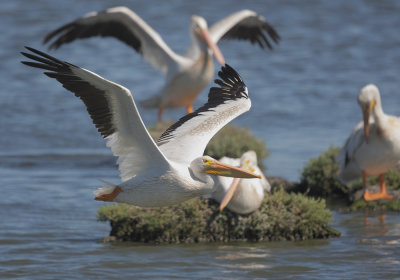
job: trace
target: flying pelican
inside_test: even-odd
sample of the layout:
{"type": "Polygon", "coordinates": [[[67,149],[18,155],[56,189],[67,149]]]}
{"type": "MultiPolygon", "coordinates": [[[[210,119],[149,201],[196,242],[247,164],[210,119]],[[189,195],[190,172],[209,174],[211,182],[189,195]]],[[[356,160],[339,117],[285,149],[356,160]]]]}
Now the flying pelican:
{"type": "Polygon", "coordinates": [[[158,108],[158,120],[161,121],[164,108],[186,107],[189,114],[193,111],[193,103],[204,87],[210,83],[214,73],[214,67],[212,57],[212,53],[223,67],[225,63],[224,57],[217,46],[217,42],[221,39],[233,39],[248,40],[252,43],[256,43],[262,48],[272,49],[272,45],[267,38],[268,34],[275,43],[279,43],[280,37],[271,25],[261,16],[251,10],[242,10],[232,14],[216,23],[209,29],[206,20],[199,16],[193,15],[191,20],[190,29],[192,44],[183,56],[177,54],[169,48],[158,33],[154,30],[134,12],[125,6],[110,8],[101,12],[91,12],[80,18],[62,26],[48,34],[44,39],[44,44],[49,43],[49,49],[56,49],[62,45],[73,41],[77,39],[95,36],[108,36],[117,38],[130,46],[143,55],[144,59],[166,76],[166,83],[157,95],[147,99],[140,103],[145,107],[158,108]]]}
{"type": "Polygon", "coordinates": [[[106,186],[95,191],[95,200],[123,202],[145,207],[153,207],[170,205],[184,201],[191,198],[213,192],[215,188],[216,175],[246,178],[261,178],[249,171],[221,163],[203,154],[207,144],[214,134],[230,121],[250,109],[251,105],[247,89],[243,81],[236,71],[226,64],[218,74],[221,79],[214,81],[221,87],[214,87],[210,89],[207,103],[195,111],[183,117],[167,129],[155,143],[148,132],[139,114],[131,94],[129,90],[117,84],[107,80],[94,73],[69,63],[57,59],[47,54],[32,48],[26,47],[31,53],[21,53],[32,61],[21,61],[25,65],[46,70],[46,75],[57,80],[68,90],[72,92],[83,101],[97,129],[106,140],[114,155],[117,156],[122,183],[117,185],[105,182],[106,186]]]}
{"type": "Polygon", "coordinates": [[[242,155],[240,159],[236,159],[227,157],[220,158],[220,162],[235,166],[239,166],[244,169],[246,169],[256,174],[261,176],[261,180],[243,179],[237,178],[219,177],[219,182],[217,190],[210,196],[220,202],[220,212],[226,207],[236,213],[243,214],[247,214],[252,212],[259,208],[264,197],[264,191],[270,192],[271,186],[257,165],[257,154],[253,151],[248,151],[242,155]]]}
{"type": "Polygon", "coordinates": [[[364,199],[368,201],[382,199],[390,199],[394,197],[387,194],[384,177],[384,173],[389,169],[395,167],[399,163],[400,157],[400,119],[395,116],[387,115],[383,112],[380,94],[378,89],[374,84],[369,84],[361,89],[358,98],[358,102],[361,108],[364,120],[357,124],[347,139],[337,158],[339,165],[339,180],[345,183],[362,177],[364,189],[364,199]],[[367,189],[366,176],[375,176],[379,174],[380,192],[371,194],[367,189]]]}

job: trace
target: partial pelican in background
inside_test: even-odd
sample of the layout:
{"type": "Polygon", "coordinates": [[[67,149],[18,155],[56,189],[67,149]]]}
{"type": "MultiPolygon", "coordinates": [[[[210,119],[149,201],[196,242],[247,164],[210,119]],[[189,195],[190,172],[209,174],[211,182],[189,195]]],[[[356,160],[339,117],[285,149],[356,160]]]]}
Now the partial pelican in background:
{"type": "Polygon", "coordinates": [[[126,7],[114,7],[101,12],[92,12],[53,31],[44,37],[44,43],[51,42],[48,49],[56,49],[62,45],[78,39],[96,36],[108,36],[117,38],[132,47],[138,52],[154,67],[161,71],[166,77],[166,83],[157,95],[143,101],[142,106],[158,108],[158,120],[161,121],[163,109],[167,108],[186,107],[189,114],[193,111],[193,104],[198,95],[211,80],[214,74],[214,67],[212,57],[213,52],[218,62],[223,66],[225,62],[224,58],[216,44],[221,39],[231,39],[248,40],[252,43],[256,43],[262,48],[267,47],[272,50],[272,46],[267,38],[268,34],[276,44],[281,39],[272,26],[261,16],[251,10],[243,10],[230,15],[216,23],[209,29],[206,20],[199,16],[193,15],[190,26],[190,33],[192,40],[192,44],[183,56],[177,54],[169,48],[158,33],[154,30],[134,12],[126,7]]]}
{"type": "Polygon", "coordinates": [[[165,206],[181,202],[191,198],[213,192],[215,188],[216,175],[244,178],[260,178],[260,176],[239,168],[221,163],[203,154],[206,146],[215,133],[233,119],[250,109],[251,105],[247,89],[243,81],[236,71],[227,65],[218,73],[221,80],[214,81],[221,87],[214,87],[210,89],[207,103],[195,111],[183,117],[164,132],[159,139],[156,144],[148,132],[137,110],[135,103],[129,90],[117,84],[107,80],[90,71],[60,60],[32,48],[26,47],[31,53],[21,53],[33,61],[21,61],[26,65],[46,70],[46,75],[57,80],[68,90],[72,92],[83,101],[97,129],[106,140],[114,155],[118,157],[118,162],[122,183],[118,185],[111,184],[106,182],[106,186],[95,191],[96,200],[122,202],[145,207],[165,206]]]}
{"type": "Polygon", "coordinates": [[[220,202],[220,212],[226,207],[235,213],[244,214],[250,213],[258,209],[264,197],[264,191],[270,192],[271,186],[257,165],[257,154],[253,151],[248,151],[241,156],[241,158],[235,158],[224,157],[220,159],[220,162],[245,169],[246,169],[253,173],[261,176],[261,180],[243,179],[237,178],[219,177],[219,182],[217,190],[210,196],[220,202]]]}
{"type": "Polygon", "coordinates": [[[361,108],[364,120],[357,124],[346,141],[337,158],[340,170],[338,177],[340,181],[346,183],[362,177],[364,189],[364,199],[368,201],[382,199],[390,199],[394,197],[387,194],[384,178],[384,173],[388,170],[398,165],[400,158],[400,119],[395,116],[387,115],[383,112],[380,94],[378,89],[374,84],[369,84],[362,88],[358,97],[358,102],[361,108]],[[380,192],[372,194],[368,191],[366,182],[367,176],[375,176],[379,174],[380,192]]]}

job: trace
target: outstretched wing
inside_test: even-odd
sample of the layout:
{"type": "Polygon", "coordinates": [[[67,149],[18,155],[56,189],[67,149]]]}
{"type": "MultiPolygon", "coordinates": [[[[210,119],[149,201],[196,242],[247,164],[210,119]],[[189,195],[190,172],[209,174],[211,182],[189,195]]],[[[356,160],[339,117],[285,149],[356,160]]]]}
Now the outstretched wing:
{"type": "Polygon", "coordinates": [[[165,131],[158,140],[159,148],[169,160],[190,164],[192,160],[203,155],[206,146],[212,137],[224,126],[236,117],[249,110],[251,106],[247,88],[242,79],[235,70],[228,65],[225,65],[218,74],[222,80],[214,80],[221,87],[212,87],[209,92],[208,98],[208,102],[194,112],[183,117],[165,131]]]}
{"type": "MultiPolygon", "coordinates": [[[[356,179],[360,177],[362,172],[358,164],[355,160],[355,156],[361,147],[365,142],[365,136],[363,128],[364,124],[361,120],[354,128],[351,133],[346,140],[344,145],[337,156],[336,160],[339,164],[339,171],[338,178],[341,182],[346,183],[356,179]]],[[[370,127],[373,127],[374,121],[371,117],[370,122],[370,127]]]]}
{"type": "Polygon", "coordinates": [[[26,47],[31,53],[21,53],[32,61],[22,61],[23,64],[33,67],[50,71],[44,73],[51,78],[54,78],[62,84],[64,88],[72,92],[83,101],[87,108],[87,110],[99,132],[107,141],[107,146],[111,147],[113,154],[118,157],[118,163],[122,181],[126,181],[150,166],[158,165],[161,168],[168,168],[169,163],[150,136],[141,119],[131,94],[129,90],[117,84],[107,80],[92,72],[66,62],[57,59],[49,55],[32,48],[26,47]]]}
{"type": "Polygon", "coordinates": [[[262,48],[269,47],[267,48],[272,49],[272,45],[270,41],[272,38],[272,42],[279,43],[280,37],[273,27],[265,20],[265,18],[250,10],[242,10],[232,14],[214,24],[210,29],[210,36],[215,44],[221,39],[231,39],[248,40],[253,44],[257,43],[262,48]]]}
{"type": "Polygon", "coordinates": [[[62,45],[73,41],[77,39],[87,38],[95,36],[112,37],[119,39],[133,48],[139,53],[154,67],[166,74],[169,67],[179,62],[182,58],[171,50],[158,33],[153,29],[135,13],[127,7],[120,6],[111,8],[101,12],[92,12],[87,14],[81,18],[64,25],[46,35],[44,39],[44,43],[50,42],[49,49],[57,49],[62,45]]]}

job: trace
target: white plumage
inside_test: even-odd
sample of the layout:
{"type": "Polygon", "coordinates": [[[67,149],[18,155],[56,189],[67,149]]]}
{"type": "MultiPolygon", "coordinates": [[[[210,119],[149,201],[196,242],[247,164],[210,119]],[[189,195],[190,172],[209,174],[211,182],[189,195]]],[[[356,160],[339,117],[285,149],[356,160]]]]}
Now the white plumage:
{"type": "Polygon", "coordinates": [[[347,183],[362,177],[365,190],[364,197],[367,200],[374,200],[384,198],[392,198],[392,196],[386,194],[386,188],[384,180],[384,174],[387,170],[396,166],[400,159],[400,119],[395,116],[387,115],[383,112],[379,90],[375,85],[370,84],[362,88],[358,97],[358,102],[361,108],[363,115],[363,121],[357,124],[347,139],[337,158],[339,165],[339,178],[342,182],[347,183]],[[367,176],[375,176],[379,175],[381,189],[381,193],[372,194],[368,192],[366,182],[367,176]]]}
{"type": "Polygon", "coordinates": [[[256,153],[253,151],[248,151],[241,156],[241,158],[234,158],[224,157],[220,159],[220,162],[246,169],[256,174],[261,176],[261,180],[253,179],[244,179],[224,177],[219,177],[218,179],[219,183],[216,191],[210,196],[221,203],[220,210],[222,210],[225,206],[232,211],[241,214],[248,214],[258,209],[264,198],[264,192],[270,192],[271,188],[269,183],[258,166],[256,153]]]}
{"type": "Polygon", "coordinates": [[[176,54],[163,40],[160,35],[135,13],[127,7],[114,7],[101,12],[91,12],[83,17],[64,25],[48,34],[44,40],[44,44],[51,41],[49,48],[56,48],[80,38],[86,38],[94,36],[108,36],[116,38],[124,42],[143,55],[144,59],[157,69],[163,72],[166,77],[166,83],[157,95],[142,102],[144,107],[155,107],[159,108],[158,115],[160,120],[164,108],[186,107],[189,114],[193,110],[192,106],[198,95],[211,80],[214,73],[214,67],[212,57],[213,52],[221,65],[225,64],[224,58],[216,44],[221,39],[234,39],[247,40],[252,43],[256,43],[262,48],[267,47],[271,49],[272,45],[267,38],[268,35],[276,43],[280,40],[279,36],[272,26],[262,17],[250,10],[243,10],[235,13],[216,23],[209,29],[204,18],[194,15],[191,20],[190,29],[192,44],[183,56],[176,54]]]}
{"type": "Polygon", "coordinates": [[[257,178],[261,177],[248,171],[221,163],[203,154],[206,145],[215,133],[232,119],[249,110],[251,105],[246,86],[239,75],[227,64],[219,73],[221,80],[215,80],[219,87],[210,88],[208,102],[194,112],[185,116],[164,132],[157,144],[152,139],[142,121],[136,107],[135,103],[129,90],[80,67],[59,60],[35,49],[27,47],[32,53],[21,53],[32,61],[21,62],[29,66],[47,70],[46,75],[57,80],[68,90],[72,92],[84,102],[91,117],[98,130],[106,140],[114,155],[118,157],[118,163],[122,181],[119,185],[108,184],[95,192],[97,200],[123,202],[145,207],[164,206],[180,202],[198,196],[213,192],[215,188],[216,175],[250,178],[257,178]]]}

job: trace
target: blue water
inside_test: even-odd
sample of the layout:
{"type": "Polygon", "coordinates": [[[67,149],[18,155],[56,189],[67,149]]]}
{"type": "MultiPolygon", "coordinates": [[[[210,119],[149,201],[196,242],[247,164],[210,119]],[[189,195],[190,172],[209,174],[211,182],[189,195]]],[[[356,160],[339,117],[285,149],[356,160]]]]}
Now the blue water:
{"type": "MultiPolygon", "coordinates": [[[[335,210],[334,226],[343,232],[339,239],[302,242],[215,244],[153,246],[149,245],[111,245],[97,242],[109,233],[109,225],[96,221],[96,210],[103,204],[93,200],[92,189],[99,184],[97,177],[117,183],[119,179],[114,159],[91,122],[82,103],[53,80],[19,63],[22,57],[19,53],[25,45],[45,50],[41,42],[47,32],[92,10],[101,10],[116,5],[125,5],[134,10],[157,31],[176,53],[183,53],[189,44],[188,23],[192,14],[204,16],[210,24],[235,11],[246,8],[257,11],[276,27],[283,40],[272,52],[262,50],[243,42],[226,41],[219,44],[227,62],[240,73],[248,87],[253,104],[251,110],[234,121],[237,125],[247,127],[257,136],[265,141],[270,154],[266,162],[267,174],[297,181],[305,164],[331,145],[340,146],[362,116],[355,99],[361,87],[368,83],[375,83],[380,88],[385,112],[400,116],[398,91],[400,67],[400,1],[209,1],[85,1],[16,0],[2,2],[0,8],[1,59],[0,92],[0,185],[2,195],[0,201],[0,279],[53,279],[190,278],[279,278],[284,279],[391,278],[400,277],[399,252],[400,219],[398,213],[386,213],[384,223],[376,213],[366,220],[363,213],[345,214],[335,210]]],[[[91,70],[130,89],[137,102],[157,92],[164,82],[163,77],[127,46],[114,39],[97,39],[78,41],[50,54],[91,70]]],[[[144,121],[148,126],[156,123],[156,111],[139,108],[144,121]]],[[[184,109],[166,111],[164,117],[175,120],[184,114],[184,109]]],[[[206,102],[206,89],[197,101],[196,107],[206,102]]]]}

